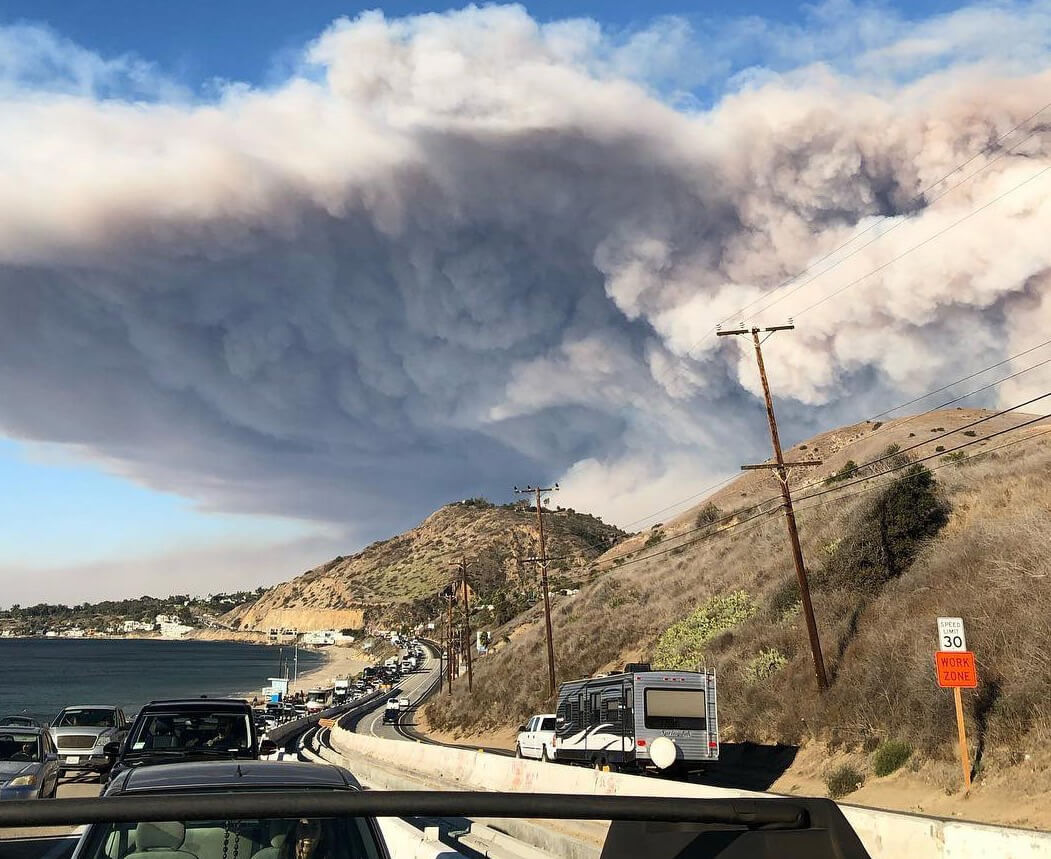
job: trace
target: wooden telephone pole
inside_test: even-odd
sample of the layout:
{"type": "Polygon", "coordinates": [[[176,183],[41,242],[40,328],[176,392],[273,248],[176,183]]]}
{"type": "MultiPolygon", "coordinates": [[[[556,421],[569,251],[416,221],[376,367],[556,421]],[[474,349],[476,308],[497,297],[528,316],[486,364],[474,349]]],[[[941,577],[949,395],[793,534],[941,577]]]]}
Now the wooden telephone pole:
{"type": "Polygon", "coordinates": [[[440,595],[448,602],[448,612],[445,639],[446,647],[446,672],[447,694],[452,695],[453,665],[455,660],[454,645],[453,606],[456,600],[455,590],[451,586],[444,589],[440,595]]]}
{"type": "Polygon", "coordinates": [[[461,586],[463,590],[464,634],[464,645],[468,677],[468,691],[473,692],[473,671],[471,651],[471,635],[467,575],[467,569],[469,565],[464,556],[457,567],[461,574],[461,586]]]}
{"type": "Polygon", "coordinates": [[[780,485],[788,532],[809,639],[819,691],[823,693],[829,688],[810,592],[807,574],[804,564],[788,479],[787,467],[805,467],[821,465],[820,459],[786,463],[783,457],[770,390],[761,349],[760,332],[770,335],[778,331],[794,330],[794,324],[790,324],[763,328],[742,326],[738,329],[717,331],[717,336],[725,336],[751,334],[753,342],[766,405],[769,427],[775,460],[774,464],[750,465],[741,466],[745,470],[772,468],[776,472],[780,485]]]}
{"type": "Polygon", "coordinates": [[[542,510],[541,493],[556,491],[560,488],[556,483],[550,488],[533,487],[528,485],[523,489],[513,487],[516,494],[535,494],[539,536],[540,554],[538,561],[540,565],[546,629],[549,683],[549,695],[555,695],[555,669],[552,624],[551,619],[546,550],[542,510]]]}

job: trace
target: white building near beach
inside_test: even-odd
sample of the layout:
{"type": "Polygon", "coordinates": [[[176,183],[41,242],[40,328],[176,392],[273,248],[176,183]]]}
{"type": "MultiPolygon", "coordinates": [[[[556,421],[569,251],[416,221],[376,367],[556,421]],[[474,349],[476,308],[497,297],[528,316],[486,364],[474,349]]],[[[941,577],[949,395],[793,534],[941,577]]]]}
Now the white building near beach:
{"type": "Polygon", "coordinates": [[[161,636],[167,639],[175,639],[181,637],[192,630],[194,628],[177,622],[164,622],[159,624],[161,636]]]}

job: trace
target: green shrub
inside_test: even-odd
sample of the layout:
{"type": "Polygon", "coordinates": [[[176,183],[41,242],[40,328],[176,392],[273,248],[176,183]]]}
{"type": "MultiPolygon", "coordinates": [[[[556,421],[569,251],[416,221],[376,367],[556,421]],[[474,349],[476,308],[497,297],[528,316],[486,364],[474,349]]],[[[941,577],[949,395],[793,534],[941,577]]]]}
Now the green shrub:
{"type": "Polygon", "coordinates": [[[911,565],[923,540],[936,534],[947,521],[947,507],[936,491],[937,484],[929,470],[920,464],[914,464],[884,489],[861,513],[827,559],[823,568],[815,578],[815,584],[826,587],[844,587],[870,596],[874,594],[890,579],[900,575],[911,565]]]}
{"type": "Polygon", "coordinates": [[[965,462],[968,458],[968,454],[964,451],[957,450],[946,454],[945,459],[949,462],[959,465],[965,462]]]}
{"type": "Polygon", "coordinates": [[[773,592],[770,597],[769,606],[770,616],[776,620],[780,620],[787,614],[793,612],[800,604],[801,600],[798,583],[794,577],[785,579],[773,592]]]}
{"type": "Polygon", "coordinates": [[[833,473],[824,481],[825,485],[830,485],[851,479],[857,475],[859,468],[858,464],[852,460],[848,460],[841,469],[833,473]]]}
{"type": "Polygon", "coordinates": [[[946,448],[942,445],[938,445],[935,449],[936,452],[943,452],[946,448]]]}
{"type": "Polygon", "coordinates": [[[721,518],[721,512],[717,506],[713,503],[709,502],[699,511],[696,517],[695,524],[698,529],[707,527],[713,524],[721,518]]]}
{"type": "Polygon", "coordinates": [[[967,430],[962,432],[962,435],[969,437],[974,437],[978,434],[973,430],[967,430]]]}
{"type": "Polygon", "coordinates": [[[761,651],[747,663],[743,670],[743,675],[746,682],[755,683],[765,680],[770,677],[786,665],[788,660],[777,648],[768,648],[761,651]]]}
{"type": "Polygon", "coordinates": [[[657,641],[652,661],[655,668],[691,670],[703,661],[705,646],[714,636],[731,628],[753,616],[757,610],[755,602],[747,592],[740,590],[726,595],[721,595],[710,598],[697,610],[665,631],[657,641]]]}
{"type": "Polygon", "coordinates": [[[864,782],[864,775],[856,768],[848,764],[844,764],[831,771],[827,776],[825,782],[830,797],[836,799],[845,796],[861,787],[864,782]]]}
{"type": "Polygon", "coordinates": [[[643,548],[648,548],[657,545],[662,542],[665,537],[665,532],[662,530],[654,530],[648,537],[644,544],[643,548]]]}
{"type": "Polygon", "coordinates": [[[892,773],[903,766],[908,760],[912,753],[912,748],[908,743],[898,740],[888,740],[878,746],[873,756],[873,769],[876,776],[883,777],[892,773]]]}

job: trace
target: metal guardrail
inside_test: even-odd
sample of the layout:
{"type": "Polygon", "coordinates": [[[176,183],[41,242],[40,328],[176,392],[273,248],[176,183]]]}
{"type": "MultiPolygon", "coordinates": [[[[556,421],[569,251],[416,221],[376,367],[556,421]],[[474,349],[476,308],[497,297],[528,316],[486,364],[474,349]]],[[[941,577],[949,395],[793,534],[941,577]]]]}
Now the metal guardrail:
{"type": "Polygon", "coordinates": [[[778,799],[695,799],[664,797],[586,796],[567,794],[533,794],[451,791],[274,790],[264,791],[183,794],[175,793],[99,798],[40,800],[7,800],[0,804],[0,828],[173,820],[258,819],[285,819],[295,817],[446,817],[469,816],[514,818],[693,822],[763,829],[806,829],[814,816],[828,820],[842,816],[831,800],[813,799],[797,802],[778,799]]]}

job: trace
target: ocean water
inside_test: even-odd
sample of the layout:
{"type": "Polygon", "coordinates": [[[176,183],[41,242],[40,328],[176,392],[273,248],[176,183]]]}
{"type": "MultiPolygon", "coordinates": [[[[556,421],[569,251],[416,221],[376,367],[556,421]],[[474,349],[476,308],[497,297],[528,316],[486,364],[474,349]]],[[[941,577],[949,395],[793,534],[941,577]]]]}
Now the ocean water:
{"type": "MultiPolygon", "coordinates": [[[[63,706],[94,703],[121,705],[129,717],[143,704],[154,699],[204,695],[215,696],[260,689],[268,684],[267,677],[278,676],[281,650],[287,662],[291,661],[291,648],[224,642],[154,640],[150,639],[0,639],[0,716],[24,712],[49,721],[63,706]]],[[[314,652],[299,649],[299,674],[320,666],[322,658],[314,652]]]]}

